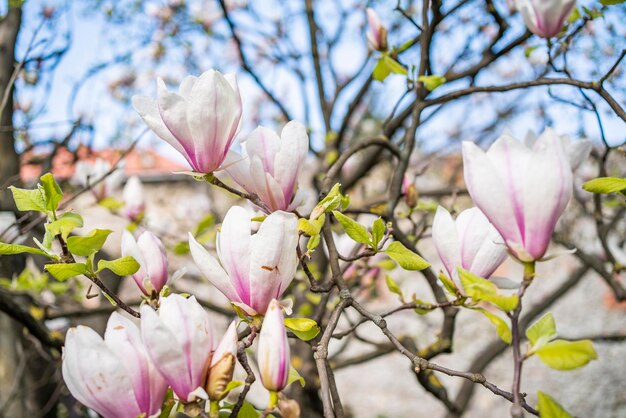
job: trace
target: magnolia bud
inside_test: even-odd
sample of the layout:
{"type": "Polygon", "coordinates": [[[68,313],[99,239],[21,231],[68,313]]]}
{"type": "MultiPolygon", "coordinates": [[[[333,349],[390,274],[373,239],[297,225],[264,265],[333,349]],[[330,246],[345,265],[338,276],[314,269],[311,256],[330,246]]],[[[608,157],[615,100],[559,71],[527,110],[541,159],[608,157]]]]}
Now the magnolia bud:
{"type": "Polygon", "coordinates": [[[367,39],[369,44],[372,49],[380,51],[386,51],[388,47],[387,42],[387,30],[382,24],[378,16],[374,10],[370,8],[366,9],[369,27],[369,31],[367,33],[367,39]]]}
{"type": "Polygon", "coordinates": [[[218,402],[226,396],[225,389],[232,379],[236,362],[236,358],[238,338],[236,326],[236,321],[233,321],[227,330],[214,353],[213,353],[207,379],[206,388],[210,400],[214,402],[218,402]]]}
{"type": "Polygon", "coordinates": [[[413,208],[417,205],[418,199],[418,193],[415,185],[413,181],[411,181],[410,177],[405,175],[403,179],[402,186],[402,190],[406,204],[411,208],[413,208]]]}

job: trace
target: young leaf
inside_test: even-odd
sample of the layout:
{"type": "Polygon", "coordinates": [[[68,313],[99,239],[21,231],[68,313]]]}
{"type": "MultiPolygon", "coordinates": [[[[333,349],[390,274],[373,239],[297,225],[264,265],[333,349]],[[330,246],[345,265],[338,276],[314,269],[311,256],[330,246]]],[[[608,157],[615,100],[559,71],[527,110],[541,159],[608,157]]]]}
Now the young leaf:
{"type": "Polygon", "coordinates": [[[314,320],[306,318],[286,318],[284,321],[285,326],[290,330],[299,338],[304,341],[308,341],[314,338],[319,334],[320,328],[314,320]]]}
{"type": "Polygon", "coordinates": [[[69,233],[75,229],[83,226],[83,220],[81,216],[72,212],[68,212],[59,217],[56,221],[46,224],[46,228],[52,238],[60,234],[64,240],[67,240],[69,233]]]}
{"type": "Polygon", "coordinates": [[[598,357],[591,341],[589,340],[569,341],[558,339],[544,345],[544,346],[534,351],[543,363],[554,369],[561,370],[569,370],[581,367],[585,365],[590,361],[598,357]]]}
{"type": "Polygon", "coordinates": [[[307,244],[307,251],[310,253],[314,251],[320,243],[321,237],[318,233],[317,235],[312,235],[307,244]]]}
{"type": "Polygon", "coordinates": [[[97,202],[98,204],[99,205],[111,211],[115,211],[121,209],[126,204],[122,201],[121,201],[109,196],[107,196],[97,202]]]}
{"type": "Polygon", "coordinates": [[[402,301],[403,299],[403,293],[399,286],[393,279],[391,276],[387,275],[385,279],[389,291],[399,296],[402,301]]]}
{"type": "Polygon", "coordinates": [[[499,294],[497,286],[486,279],[477,276],[459,267],[458,270],[460,279],[466,294],[468,296],[477,301],[486,301],[491,303],[506,312],[512,311],[516,308],[519,299],[517,295],[513,295],[507,296],[499,294]]]}
{"type": "Polygon", "coordinates": [[[108,269],[117,275],[122,277],[136,273],[139,270],[140,266],[134,258],[130,256],[124,257],[109,261],[105,260],[100,260],[98,263],[98,268],[97,273],[104,269],[108,269]]]}
{"type": "Polygon", "coordinates": [[[290,366],[289,370],[288,379],[288,385],[298,380],[302,387],[306,386],[305,385],[305,381],[304,379],[298,372],[294,367],[290,366]]]}
{"type": "Polygon", "coordinates": [[[553,340],[557,337],[555,322],[552,314],[548,312],[526,330],[526,335],[530,342],[532,347],[532,350],[535,351],[539,349],[549,342],[553,340]]]}
{"type": "Polygon", "coordinates": [[[111,232],[111,230],[104,230],[96,229],[84,236],[73,236],[68,238],[67,243],[69,251],[73,254],[81,256],[88,256],[92,253],[100,250],[111,232]]]}
{"type": "Polygon", "coordinates": [[[372,73],[372,76],[374,80],[379,81],[383,81],[389,76],[391,72],[384,59],[381,57],[377,62],[372,73]]]}
{"type": "Polygon", "coordinates": [[[441,270],[438,276],[439,279],[450,294],[455,295],[457,295],[458,290],[456,286],[452,280],[442,271],[441,270]]]}
{"type": "Polygon", "coordinates": [[[384,236],[386,227],[384,222],[380,217],[375,220],[372,226],[372,249],[378,249],[379,244],[384,236]]]}
{"type": "Polygon", "coordinates": [[[607,177],[601,177],[586,182],[582,185],[583,189],[592,193],[607,194],[617,192],[621,192],[626,191],[626,179],[621,178],[607,177]]]}
{"type": "Polygon", "coordinates": [[[63,193],[61,189],[51,173],[45,173],[40,179],[41,184],[46,204],[46,208],[51,211],[56,211],[60,202],[63,197],[63,193]]]}
{"type": "Polygon", "coordinates": [[[447,81],[445,77],[438,75],[431,75],[427,76],[419,76],[418,81],[422,82],[427,90],[432,91],[442,85],[447,81]]]}
{"type": "Polygon", "coordinates": [[[83,274],[87,271],[87,266],[83,263],[59,263],[57,264],[49,264],[45,265],[45,270],[49,273],[55,278],[60,281],[64,281],[70,278],[83,274]]]}
{"type": "Polygon", "coordinates": [[[406,270],[422,270],[427,268],[431,265],[421,257],[407,248],[402,243],[395,241],[389,245],[385,251],[390,258],[397,262],[400,266],[406,270]]]}
{"type": "Polygon", "coordinates": [[[499,316],[481,308],[476,308],[476,310],[480,312],[488,318],[496,328],[496,332],[499,337],[506,343],[510,345],[512,340],[512,334],[509,326],[506,321],[499,316]]]}
{"type": "Polygon", "coordinates": [[[537,394],[538,400],[538,404],[537,409],[538,409],[540,418],[573,418],[558,402],[556,402],[553,398],[541,391],[538,391],[537,394]]]}
{"type": "Polygon", "coordinates": [[[13,255],[17,254],[26,253],[41,255],[51,258],[55,258],[42,250],[37,248],[22,245],[14,244],[9,244],[0,242],[0,255],[13,255]]]}
{"type": "Polygon", "coordinates": [[[11,186],[8,188],[11,190],[17,209],[21,211],[36,211],[46,213],[46,203],[45,198],[42,192],[39,188],[31,190],[18,188],[11,186]]]}
{"type": "Polygon", "coordinates": [[[337,211],[333,211],[333,214],[338,221],[340,222],[348,236],[358,243],[367,244],[371,243],[370,235],[365,227],[357,222],[337,211]]]}

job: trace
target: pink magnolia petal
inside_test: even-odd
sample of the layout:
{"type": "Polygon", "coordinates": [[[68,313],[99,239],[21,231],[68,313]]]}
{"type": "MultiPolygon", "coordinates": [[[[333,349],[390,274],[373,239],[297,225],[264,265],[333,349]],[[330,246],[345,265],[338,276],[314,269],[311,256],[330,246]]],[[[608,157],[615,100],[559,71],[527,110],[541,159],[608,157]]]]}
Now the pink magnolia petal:
{"type": "Polygon", "coordinates": [[[290,121],[282,130],[280,142],[280,149],[276,155],[275,160],[274,177],[278,182],[282,188],[286,203],[290,203],[294,194],[299,175],[308,151],[309,143],[308,135],[305,126],[300,123],[295,121],[290,121]]]}
{"type": "Polygon", "coordinates": [[[290,350],[286,333],[282,311],[279,303],[274,298],[269,305],[259,337],[259,344],[257,354],[257,361],[259,368],[262,383],[266,389],[274,391],[280,391],[287,385],[290,363],[290,350]]]}
{"type": "Polygon", "coordinates": [[[189,234],[189,241],[190,251],[195,264],[196,264],[204,276],[221,292],[232,302],[241,302],[241,299],[233,286],[227,273],[215,258],[199,243],[195,239],[193,235],[189,234]]]}
{"type": "Polygon", "coordinates": [[[432,237],[436,250],[450,277],[453,278],[457,277],[456,267],[461,266],[460,250],[461,251],[457,229],[451,215],[445,208],[439,206],[434,217],[432,228],[432,237]]]}
{"type": "Polygon", "coordinates": [[[227,272],[233,287],[238,294],[241,301],[245,303],[250,303],[250,284],[248,278],[250,259],[251,226],[250,215],[246,210],[238,206],[233,206],[228,211],[222,223],[221,230],[217,238],[217,253],[222,264],[227,272]]]}
{"type": "Polygon", "coordinates": [[[466,184],[473,201],[487,217],[509,245],[523,243],[523,238],[517,223],[513,205],[509,198],[509,192],[499,176],[498,172],[487,155],[473,143],[464,141],[463,146],[464,176],[466,184]]]}
{"type": "Polygon", "coordinates": [[[275,171],[275,161],[276,155],[279,151],[281,144],[280,139],[276,133],[271,129],[259,126],[248,135],[245,142],[246,154],[251,157],[255,156],[259,157],[265,172],[273,176],[275,171]]]}

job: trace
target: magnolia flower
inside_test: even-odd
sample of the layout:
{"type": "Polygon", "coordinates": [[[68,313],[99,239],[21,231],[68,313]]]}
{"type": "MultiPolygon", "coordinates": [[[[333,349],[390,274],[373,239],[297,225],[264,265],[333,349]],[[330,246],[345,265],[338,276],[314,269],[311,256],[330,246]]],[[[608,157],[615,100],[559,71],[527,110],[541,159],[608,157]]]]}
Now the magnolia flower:
{"type": "Polygon", "coordinates": [[[539,36],[545,38],[550,38],[555,36],[559,33],[563,26],[565,21],[575,6],[576,0],[516,0],[516,8],[520,11],[529,30],[539,36]]]}
{"type": "Polygon", "coordinates": [[[506,259],[507,253],[503,241],[497,231],[478,208],[472,208],[462,211],[457,217],[455,221],[446,209],[438,206],[432,228],[432,237],[438,254],[449,276],[459,284],[457,267],[461,267],[483,278],[489,278],[497,268],[506,259]]]}
{"type": "Polygon", "coordinates": [[[147,296],[152,296],[153,294],[159,294],[162,289],[168,282],[168,264],[165,249],[160,239],[151,232],[147,231],[143,232],[136,241],[133,235],[126,229],[123,233],[121,248],[122,256],[132,256],[140,266],[139,270],[135,273],[132,276],[140,290],[147,296]]]}
{"type": "Polygon", "coordinates": [[[371,8],[367,8],[366,10],[369,28],[369,29],[366,35],[368,43],[373,50],[383,51],[387,51],[387,31],[381,22],[376,12],[371,8]]]}
{"type": "Polygon", "coordinates": [[[184,156],[195,172],[202,173],[210,173],[218,169],[224,160],[238,130],[242,113],[242,104],[234,74],[223,75],[215,70],[210,70],[197,77],[186,77],[181,84],[178,93],[168,91],[163,81],[159,78],[157,100],[143,96],[133,96],[133,106],[153,132],[171,145],[184,156]]]}
{"type": "Polygon", "coordinates": [[[173,294],[161,299],[160,306],[158,313],[149,306],[144,304],[141,308],[141,325],[142,335],[147,351],[155,366],[171,387],[175,394],[184,402],[190,402],[198,398],[206,399],[207,395],[202,387],[204,383],[212,347],[212,331],[208,315],[193,296],[187,299],[177,294],[173,294]]]}
{"type": "Polygon", "coordinates": [[[125,217],[132,221],[138,221],[145,209],[145,201],[143,191],[143,186],[141,180],[136,176],[131,176],[128,180],[123,190],[123,194],[124,206],[122,211],[125,217]]]}
{"type": "Polygon", "coordinates": [[[283,128],[280,139],[274,131],[264,127],[258,127],[247,137],[244,144],[245,150],[244,157],[233,151],[228,155],[225,165],[226,170],[233,179],[249,193],[253,193],[258,196],[271,212],[278,210],[292,211],[302,204],[306,196],[297,187],[299,173],[307,154],[309,141],[306,129],[301,123],[292,120],[283,128]]]}
{"type": "Polygon", "coordinates": [[[557,222],[564,210],[572,194],[572,170],[567,153],[560,138],[552,130],[547,130],[537,140],[531,149],[507,134],[502,135],[490,148],[486,153],[471,142],[463,142],[464,175],[470,196],[498,231],[515,257],[522,261],[528,262],[541,259],[546,251],[557,222]]]}
{"type": "Polygon", "coordinates": [[[85,161],[80,161],[76,164],[74,174],[71,180],[72,183],[85,187],[90,187],[93,195],[99,201],[111,195],[112,192],[119,188],[122,183],[124,174],[120,164],[115,170],[111,172],[112,166],[105,160],[98,158],[95,162],[85,161]]]}
{"type": "Polygon", "coordinates": [[[110,316],[105,334],[104,341],[93,329],[83,326],[70,329],[67,333],[63,353],[62,372],[65,383],[72,394],[77,400],[106,418],[135,418],[139,416],[151,416],[158,414],[168,385],[151,363],[148,356],[139,331],[132,321],[114,312],[110,316]]]}
{"type": "MultiPolygon", "coordinates": [[[[543,135],[553,135],[558,137],[566,154],[568,160],[573,171],[577,169],[588,157],[592,148],[592,143],[586,140],[572,141],[568,135],[557,135],[552,129],[548,128],[543,135]]],[[[525,145],[529,148],[533,148],[537,142],[538,137],[534,132],[528,131],[524,140],[525,145]]]]}
{"type": "Polygon", "coordinates": [[[237,329],[237,323],[235,319],[230,325],[216,349],[212,355],[206,386],[206,390],[211,401],[219,401],[225,397],[226,393],[224,393],[227,385],[232,380],[236,362],[238,338],[237,329]]]}
{"type": "Polygon", "coordinates": [[[242,207],[234,206],[227,213],[222,224],[221,231],[217,237],[217,252],[220,263],[200,244],[189,234],[189,243],[192,256],[196,264],[209,281],[223,293],[232,303],[251,315],[264,314],[271,299],[280,297],[292,281],[296,271],[298,261],[296,252],[297,238],[297,220],[295,215],[280,211],[274,212],[265,219],[255,235],[251,235],[252,222],[248,213],[242,207]]]}
{"type": "Polygon", "coordinates": [[[259,344],[257,354],[257,361],[263,386],[270,391],[276,392],[280,391],[287,385],[290,365],[290,351],[281,307],[278,301],[273,299],[270,303],[264,319],[259,337],[259,344]]]}

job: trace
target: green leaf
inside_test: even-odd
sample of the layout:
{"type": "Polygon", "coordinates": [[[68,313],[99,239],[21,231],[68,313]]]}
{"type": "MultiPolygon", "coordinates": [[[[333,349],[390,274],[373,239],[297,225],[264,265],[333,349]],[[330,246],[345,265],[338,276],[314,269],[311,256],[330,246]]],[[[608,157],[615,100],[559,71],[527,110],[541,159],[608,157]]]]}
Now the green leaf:
{"type": "Polygon", "coordinates": [[[407,75],[407,70],[396,60],[390,56],[386,54],[384,54],[382,58],[385,64],[388,68],[390,72],[396,74],[407,75]]]}
{"type": "Polygon", "coordinates": [[[558,402],[556,402],[553,398],[541,391],[538,391],[537,394],[538,400],[538,404],[537,409],[538,409],[540,418],[573,418],[558,402]]]}
{"type": "Polygon", "coordinates": [[[45,198],[42,192],[39,188],[31,190],[27,189],[22,189],[11,186],[8,188],[11,190],[17,209],[21,211],[36,211],[46,213],[47,211],[45,198]]]}
{"type": "Polygon", "coordinates": [[[312,235],[307,244],[307,251],[310,253],[314,251],[320,243],[321,237],[318,233],[317,235],[312,235]]]}
{"type": "Polygon", "coordinates": [[[41,184],[46,204],[46,208],[51,211],[56,211],[60,202],[63,197],[63,193],[61,189],[51,173],[45,173],[40,179],[41,184]]]}
{"type": "Polygon", "coordinates": [[[258,418],[261,414],[257,411],[256,410],[252,404],[245,400],[237,416],[237,418],[258,418]]]}
{"type": "Polygon", "coordinates": [[[294,367],[290,366],[288,378],[288,385],[298,380],[302,387],[306,386],[305,385],[305,381],[304,379],[298,372],[294,367]]]}
{"type": "Polygon", "coordinates": [[[457,287],[454,283],[446,274],[441,271],[440,272],[438,276],[439,279],[447,290],[451,294],[456,296],[458,291],[457,287]]]}
{"type": "Polygon", "coordinates": [[[375,220],[372,226],[372,248],[376,250],[384,236],[386,228],[384,221],[380,217],[375,220]]]}
{"type": "Polygon", "coordinates": [[[124,257],[109,261],[105,260],[100,260],[98,263],[98,268],[97,273],[105,269],[109,269],[114,273],[119,276],[127,276],[135,273],[139,270],[140,266],[134,258],[130,256],[124,257]]]}
{"type": "Polygon", "coordinates": [[[387,286],[390,292],[391,292],[398,295],[401,299],[402,301],[403,297],[403,293],[401,289],[391,276],[387,275],[385,279],[386,281],[387,286]]]}
{"type": "Polygon", "coordinates": [[[370,244],[371,240],[370,235],[365,227],[342,213],[337,211],[333,211],[333,214],[338,221],[340,222],[348,236],[358,243],[366,244],[370,244]]]}
{"type": "Polygon", "coordinates": [[[397,262],[400,266],[406,270],[422,270],[427,268],[431,265],[421,257],[412,251],[408,249],[401,243],[396,240],[389,245],[385,251],[390,258],[397,262]]]}
{"type": "Polygon", "coordinates": [[[373,265],[382,269],[390,271],[396,268],[397,264],[392,260],[386,259],[378,261],[373,265]]]}
{"type": "Polygon", "coordinates": [[[519,299],[517,295],[513,295],[507,296],[499,294],[497,286],[488,280],[477,276],[470,272],[459,267],[458,270],[460,279],[466,295],[477,301],[484,301],[489,302],[506,312],[514,310],[517,306],[519,299]]]}
{"type": "Polygon", "coordinates": [[[407,70],[398,62],[387,54],[383,54],[377,62],[372,74],[373,78],[378,81],[383,81],[392,73],[396,74],[407,75],[407,70]]]}
{"type": "Polygon", "coordinates": [[[75,229],[83,226],[83,219],[79,214],[68,212],[59,217],[57,220],[45,225],[47,230],[53,238],[57,235],[61,235],[64,240],[67,240],[69,233],[75,229]]]}
{"type": "Polygon", "coordinates": [[[420,76],[418,79],[419,82],[422,82],[427,90],[432,91],[442,85],[447,81],[445,77],[438,75],[430,75],[428,76],[420,76]]]}
{"type": "Polygon", "coordinates": [[[380,58],[377,62],[374,68],[372,75],[373,79],[381,82],[385,80],[391,72],[387,65],[386,64],[383,58],[380,58]]]}
{"type": "Polygon", "coordinates": [[[32,247],[21,245],[13,244],[9,244],[0,242],[0,255],[12,255],[26,253],[41,255],[51,258],[55,258],[53,256],[40,249],[32,247]]]}
{"type": "Polygon", "coordinates": [[[624,3],[626,0],[600,0],[600,2],[601,4],[609,6],[610,5],[616,5],[624,3]]]}
{"type": "Polygon", "coordinates": [[[340,183],[336,183],[324,199],[321,200],[312,211],[310,216],[310,220],[314,220],[320,217],[324,213],[333,210],[337,208],[341,205],[342,211],[347,207],[349,203],[349,199],[347,196],[343,196],[340,192],[340,183]]]}
{"type": "Polygon", "coordinates": [[[480,308],[476,308],[474,309],[480,312],[487,317],[496,328],[496,332],[499,337],[507,344],[511,344],[512,338],[512,334],[509,326],[507,322],[503,318],[484,309],[480,308]]]}
{"type": "Polygon", "coordinates": [[[583,189],[590,192],[595,193],[602,194],[606,194],[626,191],[626,179],[611,177],[601,177],[586,182],[582,185],[583,189]]]}
{"type": "Polygon", "coordinates": [[[320,328],[314,320],[307,318],[286,318],[284,321],[285,326],[290,330],[299,338],[304,341],[308,341],[316,337],[320,333],[320,328]]]}
{"type": "Polygon", "coordinates": [[[99,205],[111,211],[113,211],[121,209],[125,204],[124,202],[116,199],[112,197],[108,196],[103,198],[98,201],[98,205],[99,205]]]}
{"type": "Polygon", "coordinates": [[[302,218],[298,220],[298,230],[309,236],[319,235],[322,227],[325,221],[325,215],[323,212],[318,218],[311,220],[306,219],[302,218]]]}
{"type": "Polygon", "coordinates": [[[73,236],[68,238],[67,243],[69,251],[73,254],[81,256],[88,256],[95,252],[99,251],[101,249],[112,230],[106,230],[96,229],[84,236],[73,236]]]}
{"type": "Polygon", "coordinates": [[[557,333],[554,319],[551,313],[548,312],[526,330],[526,335],[530,342],[532,347],[532,351],[536,351],[542,347],[547,343],[553,340],[557,337],[557,333]]]}
{"type": "Polygon", "coordinates": [[[60,281],[64,281],[70,278],[83,274],[87,271],[87,266],[83,263],[59,263],[57,264],[49,264],[45,265],[45,270],[49,272],[53,277],[60,281]]]}
{"type": "Polygon", "coordinates": [[[569,341],[558,339],[545,344],[542,348],[535,350],[535,353],[544,364],[554,369],[561,370],[569,370],[581,367],[585,365],[590,361],[598,357],[591,341],[589,340],[569,341]]]}
{"type": "Polygon", "coordinates": [[[243,383],[243,382],[235,380],[231,380],[226,386],[223,392],[223,394],[224,396],[230,392],[232,390],[244,384],[243,383]]]}
{"type": "Polygon", "coordinates": [[[205,232],[213,226],[215,222],[214,216],[212,214],[208,214],[202,218],[196,226],[194,233],[193,232],[194,237],[199,235],[205,232]]]}

